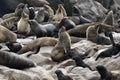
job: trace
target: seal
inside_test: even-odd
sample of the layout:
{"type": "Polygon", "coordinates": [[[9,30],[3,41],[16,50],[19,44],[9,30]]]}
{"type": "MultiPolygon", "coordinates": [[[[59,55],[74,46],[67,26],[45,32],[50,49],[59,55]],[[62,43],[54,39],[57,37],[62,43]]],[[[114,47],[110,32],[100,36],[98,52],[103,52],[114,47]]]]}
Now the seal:
{"type": "Polygon", "coordinates": [[[1,44],[3,42],[5,42],[9,39],[10,42],[16,42],[17,38],[17,35],[3,26],[1,24],[0,26],[0,40],[1,44]]]}
{"type": "Polygon", "coordinates": [[[57,76],[58,80],[73,80],[70,76],[66,75],[65,75],[61,72],[63,71],[57,70],[55,72],[57,76]]]}
{"type": "Polygon", "coordinates": [[[30,12],[29,17],[30,21],[32,19],[34,19],[35,15],[35,9],[33,7],[29,7],[29,12],[30,12]]]}
{"type": "Polygon", "coordinates": [[[119,54],[120,50],[120,44],[118,42],[117,44],[114,42],[112,33],[109,33],[109,35],[112,45],[111,47],[105,50],[98,55],[95,60],[98,60],[99,58],[112,57],[110,56],[115,55],[119,54]]]}
{"type": "Polygon", "coordinates": [[[22,57],[16,54],[11,52],[12,53],[5,51],[0,51],[0,65],[2,65],[12,68],[16,69],[20,69],[21,70],[27,68],[34,67],[37,65],[35,63],[28,59],[24,57],[22,57]]]}
{"type": "Polygon", "coordinates": [[[5,27],[10,30],[14,30],[12,29],[15,28],[17,24],[17,21],[20,19],[17,17],[11,17],[9,18],[4,20],[0,22],[0,26],[1,25],[5,27]]]}
{"type": "Polygon", "coordinates": [[[93,25],[87,28],[86,32],[86,36],[87,40],[89,40],[95,43],[103,45],[110,45],[111,43],[111,42],[107,37],[101,36],[99,34],[99,30],[102,31],[103,30],[104,31],[105,30],[111,32],[115,31],[115,28],[109,25],[101,23],[97,23],[99,24],[93,25]]]}
{"type": "Polygon", "coordinates": [[[68,32],[70,36],[79,37],[86,38],[86,31],[89,26],[96,24],[97,23],[85,23],[87,24],[79,25],[78,25],[74,28],[67,31],[68,32]]]}
{"type": "Polygon", "coordinates": [[[20,18],[24,7],[26,5],[22,3],[20,3],[20,5],[19,3],[13,13],[8,13],[3,16],[2,19],[7,19],[11,17],[16,17],[20,18]]]}
{"type": "Polygon", "coordinates": [[[105,67],[101,65],[97,65],[99,66],[96,66],[96,68],[98,72],[100,75],[100,80],[112,80],[112,73],[105,68],[105,67]]]}
{"type": "MultiPolygon", "coordinates": [[[[86,68],[86,67],[90,69],[92,72],[92,69],[88,64],[84,63],[81,57],[79,56],[73,56],[72,59],[75,60],[76,66],[74,67],[81,67],[86,68]]],[[[73,66],[72,70],[74,68],[73,66]]]]}
{"type": "Polygon", "coordinates": [[[41,37],[43,38],[38,38],[35,40],[29,42],[25,45],[23,46],[21,50],[16,53],[18,54],[22,54],[26,52],[31,51],[37,48],[45,46],[55,46],[57,44],[58,40],[58,39],[50,37],[41,37]]]}
{"type": "Polygon", "coordinates": [[[76,27],[76,25],[73,21],[66,17],[64,18],[60,21],[60,22],[57,27],[60,29],[63,25],[66,29],[67,30],[71,29],[76,27]]]}
{"type": "Polygon", "coordinates": [[[101,77],[100,76],[100,80],[119,80],[120,78],[120,73],[118,71],[118,73],[107,70],[106,67],[102,66],[103,65],[99,65],[97,66],[96,67],[96,68],[101,77]]]}
{"type": "Polygon", "coordinates": [[[46,36],[51,37],[55,36],[56,33],[55,33],[57,29],[55,25],[51,24],[46,24],[44,25],[40,24],[35,20],[30,20],[28,21],[30,25],[32,31],[36,34],[37,38],[40,37],[45,37],[46,36]]]}
{"type": "Polygon", "coordinates": [[[67,14],[62,4],[58,4],[58,10],[57,8],[56,13],[53,18],[54,21],[59,21],[63,19],[63,18],[67,16],[67,14]]]}
{"type": "Polygon", "coordinates": [[[23,3],[19,3],[21,4],[18,4],[14,12],[16,17],[19,17],[20,18],[22,13],[25,6],[25,4],[23,3]]]}
{"type": "Polygon", "coordinates": [[[71,47],[71,40],[69,34],[66,32],[65,27],[61,27],[58,34],[59,38],[59,40],[57,44],[56,44],[51,53],[51,57],[53,61],[58,62],[60,62],[68,58],[68,54],[67,53],[69,49],[70,51],[71,47]]]}
{"type": "Polygon", "coordinates": [[[26,36],[32,34],[31,27],[30,29],[30,24],[28,23],[29,17],[29,10],[27,6],[28,5],[26,5],[23,10],[22,15],[21,13],[21,17],[17,24],[17,29],[18,33],[26,35],[26,36]]]}

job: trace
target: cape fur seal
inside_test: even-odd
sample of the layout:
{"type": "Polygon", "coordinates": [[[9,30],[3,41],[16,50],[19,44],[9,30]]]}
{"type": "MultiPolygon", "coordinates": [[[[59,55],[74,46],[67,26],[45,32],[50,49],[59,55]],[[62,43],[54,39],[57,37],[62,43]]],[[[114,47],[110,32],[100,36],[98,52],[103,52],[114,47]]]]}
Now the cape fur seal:
{"type": "Polygon", "coordinates": [[[111,42],[108,38],[103,36],[99,36],[99,32],[98,34],[99,30],[105,30],[111,32],[115,31],[115,28],[109,25],[105,24],[101,23],[103,24],[100,23],[100,24],[93,25],[87,28],[86,32],[86,36],[87,40],[89,40],[95,43],[103,45],[110,45],[111,43],[111,42]]]}
{"type": "Polygon", "coordinates": [[[36,64],[30,60],[24,57],[22,57],[14,53],[12,53],[4,51],[0,51],[0,65],[3,65],[11,68],[18,69],[23,69],[33,67],[37,66],[36,65],[36,64]]]}
{"type": "Polygon", "coordinates": [[[57,9],[55,14],[53,18],[54,21],[59,21],[63,19],[63,18],[67,16],[67,14],[62,4],[58,4],[58,9],[57,9]]]}
{"type": "Polygon", "coordinates": [[[120,50],[120,44],[118,42],[117,45],[114,41],[112,33],[107,34],[109,35],[112,45],[111,47],[105,50],[98,55],[95,60],[98,60],[99,58],[112,57],[110,56],[115,55],[119,54],[120,50]]]}
{"type": "Polygon", "coordinates": [[[18,33],[26,35],[28,35],[32,34],[31,27],[30,29],[30,24],[28,23],[29,17],[29,10],[26,4],[21,15],[21,17],[17,24],[17,29],[18,33]]]}
{"type": "Polygon", "coordinates": [[[98,71],[100,75],[100,79],[103,80],[111,80],[112,76],[111,72],[108,71],[104,66],[100,65],[98,65],[97,67],[96,65],[97,71],[98,71]]]}
{"type": "Polygon", "coordinates": [[[55,72],[57,76],[58,80],[73,80],[70,76],[66,75],[65,75],[61,72],[63,71],[57,70],[55,72]]]}
{"type": "Polygon", "coordinates": [[[57,44],[56,44],[51,53],[51,57],[53,61],[58,62],[60,62],[68,58],[68,54],[67,53],[69,49],[70,51],[71,47],[71,40],[69,34],[66,32],[65,27],[61,27],[58,34],[59,38],[59,40],[57,44]]]}
{"type": "Polygon", "coordinates": [[[13,43],[9,41],[8,41],[5,43],[8,48],[9,48],[11,52],[13,52],[17,53],[22,47],[23,46],[19,43],[13,43]]]}
{"type": "Polygon", "coordinates": [[[14,11],[17,5],[21,3],[28,4],[29,6],[33,6],[38,7],[36,6],[41,7],[45,5],[43,4],[48,4],[46,5],[50,4],[45,0],[16,0],[18,1],[14,0],[10,1],[11,0],[1,0],[0,3],[0,16],[1,18],[4,14],[9,13],[15,12],[14,11]]]}
{"type": "Polygon", "coordinates": [[[14,30],[12,29],[15,28],[17,24],[18,19],[19,21],[18,17],[11,17],[9,18],[4,20],[0,22],[0,26],[1,25],[5,27],[10,30],[14,30]]]}
{"type": "Polygon", "coordinates": [[[86,31],[89,26],[96,24],[97,23],[85,23],[87,24],[79,25],[78,25],[74,28],[67,31],[68,32],[70,36],[81,37],[85,38],[86,36],[86,31]]]}
{"type": "Polygon", "coordinates": [[[60,29],[63,25],[66,29],[67,30],[71,29],[76,27],[76,25],[73,21],[66,17],[64,18],[60,21],[60,22],[57,27],[60,29]]]}
{"type": "Polygon", "coordinates": [[[11,17],[16,17],[20,18],[23,11],[23,9],[25,5],[26,4],[20,3],[19,3],[13,13],[8,13],[3,16],[2,19],[7,19],[11,17]]]}
{"type": "Polygon", "coordinates": [[[21,50],[16,53],[21,54],[22,54],[26,52],[31,51],[39,47],[40,45],[40,47],[45,46],[55,46],[57,43],[59,41],[55,38],[49,37],[41,37],[43,38],[38,38],[35,40],[29,42],[25,45],[23,46],[21,50]]]}
{"type": "Polygon", "coordinates": [[[17,38],[17,35],[3,26],[1,24],[0,26],[0,42],[5,42],[9,39],[10,42],[16,42],[17,38]]]}
{"type": "Polygon", "coordinates": [[[117,73],[107,70],[106,67],[102,66],[103,65],[99,65],[97,66],[96,67],[96,68],[98,72],[100,75],[100,80],[120,80],[120,73],[117,73]]]}
{"type": "Polygon", "coordinates": [[[40,37],[45,37],[46,36],[51,37],[55,36],[56,32],[56,28],[57,29],[55,25],[51,24],[46,24],[44,25],[40,24],[35,20],[29,20],[29,23],[32,31],[36,34],[37,38],[40,37]]]}
{"type": "MultiPolygon", "coordinates": [[[[89,68],[91,70],[93,69],[87,64],[83,62],[82,58],[80,56],[74,56],[74,57],[72,57],[73,60],[75,60],[76,66],[75,67],[83,67],[83,68],[86,68],[86,67],[89,68]]],[[[73,68],[74,68],[74,67],[73,68]]]]}

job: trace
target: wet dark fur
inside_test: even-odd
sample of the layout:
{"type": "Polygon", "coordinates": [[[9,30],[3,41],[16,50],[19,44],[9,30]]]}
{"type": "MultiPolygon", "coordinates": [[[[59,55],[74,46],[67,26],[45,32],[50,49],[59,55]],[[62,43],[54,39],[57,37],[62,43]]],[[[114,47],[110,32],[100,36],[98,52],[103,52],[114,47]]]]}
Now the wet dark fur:
{"type": "Polygon", "coordinates": [[[76,66],[77,68],[77,66],[85,68],[88,67],[91,71],[92,69],[88,64],[84,63],[81,57],[79,56],[75,56],[74,55],[73,60],[75,60],[76,66]]]}
{"type": "Polygon", "coordinates": [[[7,42],[5,43],[8,48],[9,48],[11,52],[13,52],[17,53],[22,47],[20,43],[17,43],[7,42]]]}
{"type": "Polygon", "coordinates": [[[99,73],[101,77],[100,76],[100,80],[111,80],[112,79],[112,75],[111,72],[108,71],[104,66],[100,65],[99,65],[95,68],[97,68],[97,70],[99,73]]]}
{"type": "Polygon", "coordinates": [[[61,72],[63,71],[57,70],[55,72],[57,75],[58,80],[74,80],[72,78],[67,75],[65,75],[61,72]]]}
{"type": "Polygon", "coordinates": [[[109,36],[112,43],[112,46],[99,54],[95,60],[98,60],[100,58],[110,57],[114,55],[117,55],[120,51],[120,44],[118,44],[120,43],[116,44],[113,39],[112,33],[109,33],[109,36]]]}

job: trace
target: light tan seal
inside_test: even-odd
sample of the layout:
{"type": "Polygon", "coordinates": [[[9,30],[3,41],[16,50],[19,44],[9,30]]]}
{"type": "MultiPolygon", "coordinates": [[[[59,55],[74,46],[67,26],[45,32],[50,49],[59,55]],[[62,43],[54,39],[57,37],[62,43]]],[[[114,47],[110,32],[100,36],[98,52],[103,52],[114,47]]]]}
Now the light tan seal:
{"type": "Polygon", "coordinates": [[[66,59],[68,59],[68,55],[67,54],[68,50],[72,49],[71,48],[71,40],[69,34],[66,32],[65,27],[61,27],[59,31],[58,37],[59,35],[59,41],[58,42],[53,49],[51,53],[51,57],[53,61],[58,62],[60,62],[66,59]]]}

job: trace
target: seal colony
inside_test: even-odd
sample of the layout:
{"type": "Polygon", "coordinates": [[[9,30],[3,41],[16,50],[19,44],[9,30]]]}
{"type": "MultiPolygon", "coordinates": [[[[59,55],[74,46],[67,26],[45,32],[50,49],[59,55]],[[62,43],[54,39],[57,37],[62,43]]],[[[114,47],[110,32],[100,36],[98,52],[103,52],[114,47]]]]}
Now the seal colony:
{"type": "Polygon", "coordinates": [[[119,62],[114,62],[120,59],[120,43],[119,39],[117,40],[115,34],[117,34],[117,38],[119,38],[120,30],[120,5],[114,0],[110,0],[110,2],[103,6],[104,2],[102,3],[96,2],[100,0],[25,0],[17,1],[13,0],[13,3],[7,0],[5,1],[1,0],[0,3],[0,10],[2,5],[6,8],[0,11],[0,40],[0,65],[15,69],[24,70],[24,69],[39,66],[43,67],[51,73],[50,75],[54,76],[56,73],[56,80],[74,80],[74,77],[68,76],[70,75],[65,75],[63,71],[58,68],[64,68],[68,73],[73,73],[77,74],[78,80],[81,76],[85,78],[79,80],[120,80],[118,72],[117,74],[112,73],[113,67],[111,70],[111,66],[115,66],[115,70],[119,70],[119,62]],[[90,74],[95,73],[98,79],[94,79],[92,76],[92,79],[87,78],[88,74],[84,74],[84,70],[86,71],[90,70],[90,74]],[[107,49],[103,51],[99,52],[99,51],[107,47],[107,49]],[[80,70],[80,74],[76,73],[80,70]],[[99,65],[97,64],[105,64],[103,65],[99,65]],[[110,64],[110,68],[105,66],[109,66],[110,64]],[[8,5],[12,5],[11,7],[8,5]],[[43,52],[48,51],[50,52],[43,52]],[[10,9],[7,8],[10,7],[10,9]],[[8,13],[11,12],[13,13],[8,13]]]}

